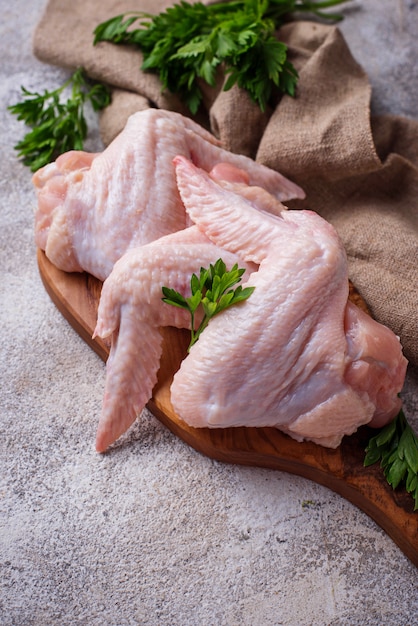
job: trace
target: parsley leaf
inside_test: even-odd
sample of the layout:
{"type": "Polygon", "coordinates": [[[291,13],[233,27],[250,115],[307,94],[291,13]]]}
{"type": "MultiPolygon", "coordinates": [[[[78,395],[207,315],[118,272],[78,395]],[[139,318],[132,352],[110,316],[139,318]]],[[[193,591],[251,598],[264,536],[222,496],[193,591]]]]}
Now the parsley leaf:
{"type": "Polygon", "coordinates": [[[245,300],[253,293],[255,287],[248,287],[244,288],[240,285],[233,290],[234,285],[240,282],[245,269],[239,269],[237,263],[228,272],[222,259],[218,259],[214,265],[210,264],[208,269],[201,268],[199,275],[193,274],[190,281],[191,296],[187,298],[175,290],[165,286],[162,286],[163,302],[189,311],[191,318],[191,339],[188,350],[196,343],[200,335],[207,326],[211,318],[227,308],[245,300]],[[195,326],[196,313],[199,309],[203,314],[202,320],[196,330],[195,326]]]}
{"type": "Polygon", "coordinates": [[[418,440],[407,420],[402,409],[395,419],[386,426],[375,436],[371,438],[367,446],[364,465],[369,466],[379,461],[388,482],[394,490],[403,483],[407,492],[411,494],[414,499],[414,510],[418,510],[418,440]]]}
{"type": "Polygon", "coordinates": [[[29,167],[34,172],[54,159],[61,154],[72,149],[79,150],[83,149],[83,142],[87,135],[87,126],[84,114],[84,104],[89,101],[95,111],[99,111],[110,103],[110,93],[105,85],[87,80],[82,68],[78,68],[65,83],[54,91],[32,92],[22,86],[21,89],[23,100],[16,104],[9,106],[8,110],[31,129],[22,140],[15,145],[19,157],[23,157],[23,163],[29,167]],[[64,91],[71,87],[71,96],[63,103],[61,97],[64,91]]]}
{"type": "Polygon", "coordinates": [[[263,111],[276,90],[294,97],[298,78],[297,71],[287,58],[287,46],[276,38],[276,30],[294,13],[309,13],[318,18],[335,20],[342,19],[341,15],[328,13],[323,10],[351,0],[327,0],[323,1],[293,0],[235,0],[207,5],[198,2],[191,4],[183,0],[155,16],[140,12],[132,12],[120,15],[98,25],[94,31],[94,45],[102,41],[139,46],[143,53],[142,70],[157,72],[164,88],[179,94],[192,113],[196,113],[203,97],[199,84],[201,80],[214,87],[218,70],[221,65],[227,77],[223,90],[229,90],[236,84],[247,91],[263,111]],[[136,20],[140,28],[132,28],[136,20]]]}

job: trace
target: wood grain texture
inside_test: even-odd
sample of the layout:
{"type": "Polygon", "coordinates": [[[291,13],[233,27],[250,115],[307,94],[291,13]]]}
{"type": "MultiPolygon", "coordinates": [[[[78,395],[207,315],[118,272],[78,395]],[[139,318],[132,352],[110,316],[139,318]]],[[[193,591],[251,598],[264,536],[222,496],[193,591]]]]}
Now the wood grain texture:
{"type": "MultiPolygon", "coordinates": [[[[154,415],[176,435],[196,450],[209,457],[223,462],[268,468],[287,472],[307,478],[331,489],[361,509],[380,525],[412,562],[418,567],[418,512],[413,512],[413,498],[403,490],[393,490],[387,483],[379,466],[363,467],[364,450],[373,431],[365,426],[353,435],[344,438],[339,448],[333,450],[308,442],[299,443],[274,428],[254,428],[240,427],[221,429],[196,429],[188,426],[175,414],[170,401],[170,387],[173,376],[185,356],[189,338],[189,332],[171,328],[161,329],[163,336],[163,353],[157,383],[148,407],[154,415]]],[[[69,274],[59,270],[49,262],[44,253],[38,250],[38,266],[43,283],[52,300],[73,328],[105,362],[109,353],[109,344],[99,339],[92,339],[101,289],[101,282],[86,274],[69,274]]],[[[351,284],[349,297],[366,310],[368,309],[351,284]]]]}

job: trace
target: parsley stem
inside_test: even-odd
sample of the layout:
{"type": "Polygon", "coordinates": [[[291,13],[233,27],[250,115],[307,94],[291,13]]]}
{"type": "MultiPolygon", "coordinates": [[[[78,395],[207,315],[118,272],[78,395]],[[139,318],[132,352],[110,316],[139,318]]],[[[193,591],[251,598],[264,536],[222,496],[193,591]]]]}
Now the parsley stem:
{"type": "Polygon", "coordinates": [[[244,269],[238,269],[237,263],[228,271],[222,259],[218,259],[214,265],[210,264],[209,269],[201,268],[199,276],[193,273],[190,282],[191,296],[187,298],[180,293],[166,286],[162,286],[163,302],[189,311],[191,318],[191,338],[188,350],[196,343],[202,332],[208,325],[211,318],[227,308],[245,300],[253,293],[255,287],[245,287],[239,286],[233,290],[233,286],[241,281],[241,278],[245,271],[244,269]],[[197,329],[195,327],[195,313],[199,308],[203,313],[203,317],[197,329]]]}

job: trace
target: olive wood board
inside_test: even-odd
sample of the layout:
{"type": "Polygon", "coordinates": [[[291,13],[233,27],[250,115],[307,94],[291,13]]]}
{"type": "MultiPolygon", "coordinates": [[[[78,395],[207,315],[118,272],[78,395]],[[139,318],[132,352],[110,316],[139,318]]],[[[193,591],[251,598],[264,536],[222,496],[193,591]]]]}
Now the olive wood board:
{"type": "MultiPolygon", "coordinates": [[[[191,428],[176,415],[170,401],[170,387],[172,379],[186,355],[190,332],[171,328],[162,328],[163,352],[157,382],[147,408],[177,436],[199,452],[211,458],[222,462],[267,468],[287,472],[307,478],[336,492],[366,513],[386,532],[410,560],[418,567],[418,512],[413,512],[413,499],[404,489],[393,490],[387,483],[379,464],[367,467],[363,466],[366,444],[375,431],[367,427],[361,427],[354,435],[344,438],[338,449],[329,449],[310,442],[298,442],[274,428],[232,427],[223,429],[191,428]]],[[[109,344],[98,338],[92,340],[102,283],[87,273],[67,273],[58,269],[48,260],[43,251],[38,250],[37,257],[40,275],[47,293],[64,317],[87,344],[106,362],[109,352],[109,344]]],[[[350,298],[365,308],[364,303],[351,285],[350,298]]]]}

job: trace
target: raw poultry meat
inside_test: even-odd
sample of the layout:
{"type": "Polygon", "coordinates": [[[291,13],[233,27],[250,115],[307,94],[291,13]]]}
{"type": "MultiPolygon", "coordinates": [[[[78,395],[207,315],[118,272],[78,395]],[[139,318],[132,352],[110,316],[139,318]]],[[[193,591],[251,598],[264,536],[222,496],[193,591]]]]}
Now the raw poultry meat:
{"type": "Polygon", "coordinates": [[[402,389],[407,365],[398,339],[390,330],[371,320],[356,307],[347,303],[348,283],[346,254],[335,230],[315,213],[308,211],[283,211],[279,217],[255,210],[247,200],[222,188],[184,157],[176,157],[177,180],[182,199],[191,218],[216,245],[260,266],[245,284],[255,286],[255,291],[248,300],[214,318],[175,375],[171,390],[172,404],[178,415],[192,427],[275,426],[299,440],[307,439],[329,447],[337,447],[343,436],[351,434],[362,424],[382,425],[392,419],[400,409],[398,394],[402,389]]]}
{"type": "MultiPolygon", "coordinates": [[[[193,273],[199,274],[200,267],[207,267],[221,257],[229,268],[238,262],[238,258],[213,244],[195,225],[184,230],[164,237],[147,245],[129,250],[115,265],[113,271],[104,283],[100,300],[95,334],[104,337],[111,336],[111,346],[106,368],[106,379],[103,405],[96,438],[96,449],[102,452],[128,429],[151,396],[157,377],[161,353],[162,338],[158,328],[162,326],[190,328],[190,313],[162,302],[162,285],[168,285],[186,296],[190,296],[190,278],[193,273]]],[[[251,264],[241,263],[240,266],[251,271],[256,268],[251,264]]]]}
{"type": "Polygon", "coordinates": [[[262,209],[269,206],[268,196],[233,192],[234,181],[229,185],[219,184],[185,158],[176,156],[177,181],[185,207],[197,225],[128,252],[116,265],[104,284],[95,334],[104,337],[112,334],[112,346],[107,368],[105,397],[96,442],[97,451],[103,451],[127,429],[151,396],[161,352],[160,326],[189,327],[184,311],[161,303],[161,285],[166,285],[186,294],[191,273],[221,257],[229,264],[237,263],[248,270],[247,284],[257,287],[249,300],[227,310],[212,320],[175,375],[171,390],[173,406],[180,417],[194,427],[275,426],[299,440],[307,439],[335,448],[345,434],[350,434],[363,424],[380,425],[393,418],[401,405],[397,395],[402,388],[407,363],[397,337],[388,329],[376,323],[347,301],[348,293],[347,262],[343,247],[334,229],[318,215],[309,211],[288,211],[283,207],[273,215],[262,209]]]}
{"type": "MultiPolygon", "coordinates": [[[[53,264],[65,271],[86,271],[103,281],[110,273],[114,264],[128,249],[151,242],[165,235],[186,228],[190,223],[178,193],[172,159],[180,153],[207,171],[214,169],[214,177],[228,175],[227,166],[243,171],[242,189],[247,189],[248,185],[262,187],[280,201],[305,195],[300,188],[276,172],[244,156],[233,154],[221,148],[214,136],[190,119],[169,111],[150,109],[132,115],[121,133],[102,153],[96,154],[74,151],[65,154],[33,175],[33,182],[37,190],[38,205],[35,216],[35,241],[53,264]]],[[[240,185],[235,182],[236,192],[240,185]]]]}

